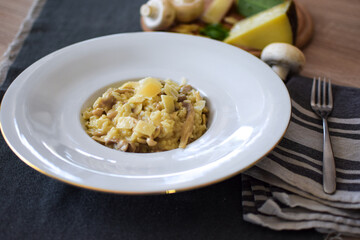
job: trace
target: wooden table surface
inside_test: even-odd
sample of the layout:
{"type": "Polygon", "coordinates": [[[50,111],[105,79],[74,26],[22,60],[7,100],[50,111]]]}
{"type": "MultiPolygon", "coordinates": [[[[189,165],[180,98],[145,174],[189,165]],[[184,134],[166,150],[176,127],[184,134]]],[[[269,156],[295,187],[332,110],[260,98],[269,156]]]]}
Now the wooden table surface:
{"type": "MultiPolygon", "coordinates": [[[[303,50],[305,54],[307,61],[306,65],[301,74],[310,77],[317,76],[325,76],[331,78],[334,83],[343,85],[360,87],[360,62],[359,58],[360,54],[360,0],[296,0],[303,4],[309,11],[314,21],[314,35],[312,40],[303,50]]],[[[0,55],[2,56],[10,42],[12,41],[21,23],[34,0],[0,0],[0,55]]]]}
{"type": "Polygon", "coordinates": [[[3,56],[8,46],[12,41],[17,33],[22,22],[26,16],[29,9],[34,0],[0,0],[0,62],[3,58],[3,56]]]}
{"type": "MultiPolygon", "coordinates": [[[[343,85],[360,87],[360,62],[359,58],[360,54],[360,0],[296,0],[303,4],[308,10],[313,17],[314,25],[314,35],[312,40],[303,50],[307,59],[306,65],[301,74],[310,77],[317,76],[325,76],[331,78],[334,83],[343,85]]],[[[34,0],[0,0],[0,55],[2,56],[15,36],[30,7],[34,0]]]]}

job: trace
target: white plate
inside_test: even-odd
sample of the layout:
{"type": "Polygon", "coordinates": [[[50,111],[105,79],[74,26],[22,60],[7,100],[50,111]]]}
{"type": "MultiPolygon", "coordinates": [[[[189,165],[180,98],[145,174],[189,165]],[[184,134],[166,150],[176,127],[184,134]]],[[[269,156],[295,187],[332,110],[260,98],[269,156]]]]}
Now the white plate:
{"type": "Polygon", "coordinates": [[[74,185],[95,190],[130,194],[173,192],[207,185],[225,179],[250,167],[273,148],[283,136],[289,123],[291,108],[290,100],[286,87],[276,74],[265,64],[255,57],[235,47],[209,39],[178,34],[164,33],[129,33],[102,37],[75,44],[57,51],[39,60],[24,71],[10,86],[4,97],[0,114],[3,135],[11,148],[23,161],[35,169],[49,176],[74,185]],[[189,83],[200,91],[208,101],[211,113],[207,132],[200,138],[183,149],[148,154],[126,153],[108,148],[94,141],[85,133],[81,121],[81,111],[99,96],[108,87],[124,81],[143,78],[149,76],[178,81],[183,77],[187,78],[189,83]]]}

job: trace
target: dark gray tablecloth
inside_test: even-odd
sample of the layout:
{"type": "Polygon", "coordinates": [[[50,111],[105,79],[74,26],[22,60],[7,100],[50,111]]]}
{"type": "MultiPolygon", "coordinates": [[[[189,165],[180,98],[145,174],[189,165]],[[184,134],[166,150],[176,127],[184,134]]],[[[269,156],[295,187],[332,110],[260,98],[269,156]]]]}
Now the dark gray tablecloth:
{"type": "MultiPolygon", "coordinates": [[[[239,175],[223,182],[196,190],[168,195],[136,196],[115,195],[82,189],[68,185],[38,173],[20,160],[9,148],[0,136],[0,239],[155,239],[297,239],[320,239],[321,235],[312,230],[299,232],[291,231],[277,232],[246,222],[242,218],[241,195],[241,176],[239,175]]],[[[139,20],[139,7],[146,0],[61,0],[48,0],[25,42],[16,60],[9,70],[5,83],[1,88],[2,94],[9,85],[24,69],[37,60],[51,52],[73,43],[94,37],[123,32],[141,31],[139,20]]]]}

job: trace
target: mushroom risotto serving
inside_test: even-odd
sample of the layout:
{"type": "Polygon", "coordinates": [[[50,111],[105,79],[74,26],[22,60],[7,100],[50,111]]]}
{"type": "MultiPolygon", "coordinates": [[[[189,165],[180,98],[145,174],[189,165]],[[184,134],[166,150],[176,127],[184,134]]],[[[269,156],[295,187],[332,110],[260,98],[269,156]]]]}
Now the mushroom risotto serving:
{"type": "Polygon", "coordinates": [[[180,85],[170,80],[163,81],[152,77],[148,77],[138,81],[131,81],[124,84],[118,88],[110,88],[100,97],[95,102],[92,107],[87,108],[82,114],[85,121],[86,132],[96,141],[109,147],[128,152],[139,152],[143,153],[163,151],[179,148],[185,148],[187,144],[192,142],[204,134],[207,128],[208,109],[206,106],[206,102],[200,95],[198,91],[194,89],[183,80],[180,85]]]}

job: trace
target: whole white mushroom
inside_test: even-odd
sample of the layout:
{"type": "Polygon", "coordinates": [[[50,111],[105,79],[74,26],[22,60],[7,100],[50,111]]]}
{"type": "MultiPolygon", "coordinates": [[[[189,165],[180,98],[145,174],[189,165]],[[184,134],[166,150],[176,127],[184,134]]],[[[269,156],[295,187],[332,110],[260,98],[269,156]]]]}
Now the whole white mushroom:
{"type": "Polygon", "coordinates": [[[184,23],[188,23],[200,17],[203,12],[204,6],[204,0],[170,0],[171,3],[175,9],[176,15],[176,20],[179,22],[184,23]]]}
{"type": "Polygon", "coordinates": [[[301,71],[306,62],[305,57],[301,50],[294,46],[290,44],[286,43],[271,43],[264,48],[261,54],[261,59],[266,63],[271,66],[273,70],[277,73],[282,80],[285,80],[288,74],[295,74],[301,71]]]}
{"type": "Polygon", "coordinates": [[[165,30],[171,26],[174,23],[175,19],[175,10],[174,8],[168,0],[151,0],[144,4],[142,5],[140,9],[140,15],[142,16],[144,25],[149,29],[152,30],[165,30]]]}

